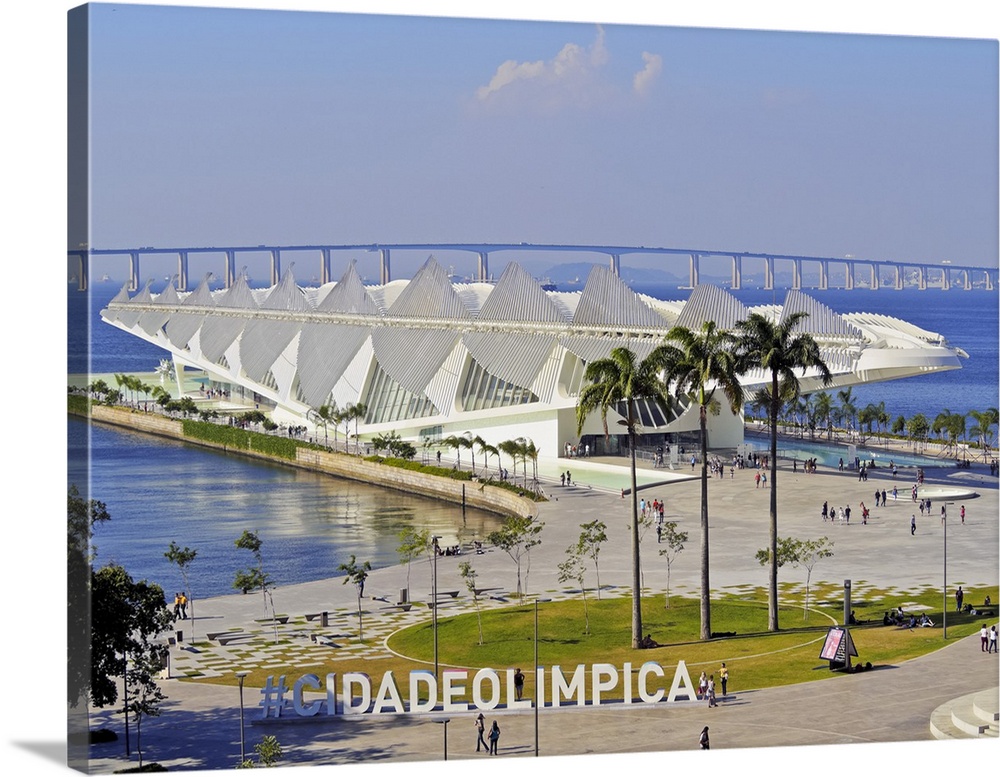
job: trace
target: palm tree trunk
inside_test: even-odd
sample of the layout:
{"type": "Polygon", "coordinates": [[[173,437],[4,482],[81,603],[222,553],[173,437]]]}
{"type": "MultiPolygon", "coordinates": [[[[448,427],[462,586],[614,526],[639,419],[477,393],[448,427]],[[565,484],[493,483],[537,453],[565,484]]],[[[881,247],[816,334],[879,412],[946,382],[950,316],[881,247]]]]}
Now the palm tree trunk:
{"type": "Polygon", "coordinates": [[[777,465],[776,461],[777,445],[777,423],[780,400],[778,393],[778,373],[772,372],[772,380],[770,410],[770,467],[771,473],[770,484],[770,509],[769,514],[770,522],[769,537],[770,559],[768,611],[768,631],[778,631],[778,588],[777,573],[778,569],[777,548],[777,500],[776,477],[777,465]]]}
{"type": "Polygon", "coordinates": [[[638,513],[638,500],[636,486],[636,445],[634,428],[630,417],[629,422],[629,435],[632,514],[632,550],[633,560],[632,623],[633,627],[632,642],[633,649],[638,649],[642,639],[641,597],[638,513]]]}
{"type": "Polygon", "coordinates": [[[708,511],[708,460],[706,405],[702,404],[700,410],[701,449],[702,461],[701,486],[701,599],[700,604],[701,640],[711,639],[710,589],[709,570],[709,534],[708,511]]]}

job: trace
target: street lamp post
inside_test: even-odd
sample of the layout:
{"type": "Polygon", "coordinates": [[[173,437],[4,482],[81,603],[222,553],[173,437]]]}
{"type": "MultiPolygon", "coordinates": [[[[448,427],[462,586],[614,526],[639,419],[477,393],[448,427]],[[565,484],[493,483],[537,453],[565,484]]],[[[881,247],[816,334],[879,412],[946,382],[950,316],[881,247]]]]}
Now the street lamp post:
{"type": "Polygon", "coordinates": [[[552,601],[549,599],[541,599],[536,598],[534,601],[534,664],[535,670],[534,693],[534,734],[535,756],[539,757],[539,708],[542,702],[542,697],[540,693],[540,677],[538,647],[538,605],[539,601],[552,601]]]}
{"type": "Polygon", "coordinates": [[[433,722],[443,724],[443,760],[448,761],[447,734],[447,726],[450,721],[450,718],[434,718],[433,722]]]}
{"type": "Polygon", "coordinates": [[[943,531],[943,604],[942,615],[943,639],[947,640],[947,614],[948,606],[947,583],[947,518],[945,514],[942,519],[943,531]]]}
{"type": "Polygon", "coordinates": [[[433,646],[434,664],[434,671],[435,681],[437,682],[439,675],[438,640],[437,613],[437,605],[438,601],[437,590],[437,559],[439,551],[439,542],[440,536],[434,535],[432,538],[432,604],[431,602],[432,616],[433,646]]]}
{"type": "Polygon", "coordinates": [[[240,709],[240,763],[242,764],[246,762],[245,747],[245,735],[244,712],[244,700],[243,693],[244,681],[250,672],[247,671],[240,671],[235,673],[239,683],[240,709]]]}

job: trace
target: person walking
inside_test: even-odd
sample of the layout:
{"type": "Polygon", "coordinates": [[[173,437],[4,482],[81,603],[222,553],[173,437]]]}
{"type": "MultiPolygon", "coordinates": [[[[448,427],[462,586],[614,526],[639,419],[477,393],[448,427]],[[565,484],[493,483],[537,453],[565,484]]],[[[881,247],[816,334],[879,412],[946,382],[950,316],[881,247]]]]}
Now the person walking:
{"type": "Polygon", "coordinates": [[[476,719],[475,725],[477,730],[478,737],[477,742],[476,752],[484,751],[489,753],[490,747],[484,738],[485,730],[485,722],[484,715],[480,712],[476,719]]]}
{"type": "Polygon", "coordinates": [[[709,730],[709,726],[705,726],[702,731],[699,737],[699,743],[702,750],[710,750],[709,730]]]}
{"type": "Polygon", "coordinates": [[[960,513],[961,525],[962,523],[964,526],[965,516],[966,513],[964,503],[960,508],[960,513]]]}
{"type": "Polygon", "coordinates": [[[964,594],[961,584],[955,592],[956,606],[956,611],[961,612],[963,604],[964,594]]]}
{"type": "Polygon", "coordinates": [[[188,600],[184,592],[180,592],[179,597],[179,603],[181,619],[187,619],[187,604],[188,600]]]}
{"type": "Polygon", "coordinates": [[[989,630],[985,622],[982,626],[980,633],[981,641],[981,652],[988,652],[989,640],[989,630]]]}
{"type": "Polygon", "coordinates": [[[707,689],[708,707],[717,707],[715,687],[714,675],[710,675],[707,682],[707,689]]]}
{"type": "Polygon", "coordinates": [[[916,527],[916,523],[915,514],[911,514],[911,521],[910,525],[911,531],[911,536],[915,535],[916,527]]]}
{"type": "Polygon", "coordinates": [[[723,699],[725,699],[727,695],[728,680],[729,674],[725,662],[723,662],[719,670],[722,695],[723,699]]]}
{"type": "Polygon", "coordinates": [[[988,653],[997,653],[998,649],[998,637],[997,628],[994,624],[991,628],[989,635],[987,650],[988,653]]]}
{"type": "Polygon", "coordinates": [[[708,681],[706,672],[703,671],[700,676],[698,684],[697,696],[698,700],[703,700],[707,693],[707,687],[708,681]]]}
{"type": "Polygon", "coordinates": [[[498,755],[498,743],[500,736],[500,729],[497,721],[494,719],[489,735],[490,748],[488,752],[492,755],[498,755]]]}

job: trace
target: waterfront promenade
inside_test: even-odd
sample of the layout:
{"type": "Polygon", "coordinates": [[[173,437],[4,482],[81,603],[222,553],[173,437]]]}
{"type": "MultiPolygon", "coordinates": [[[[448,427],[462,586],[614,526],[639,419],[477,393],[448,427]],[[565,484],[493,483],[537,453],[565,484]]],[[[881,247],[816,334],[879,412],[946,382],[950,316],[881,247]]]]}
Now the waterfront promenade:
{"type": "MultiPolygon", "coordinates": [[[[543,755],[693,751],[701,725],[711,724],[714,749],[853,743],[914,742],[907,758],[921,758],[931,737],[930,718],[938,706],[964,694],[998,688],[997,658],[980,653],[978,637],[969,637],[923,658],[857,675],[767,690],[740,687],[738,659],[731,661],[734,693],[716,710],[695,702],[647,708],[621,706],[539,711],[539,752],[543,755]]],[[[807,474],[783,465],[779,472],[779,533],[783,536],[832,538],[835,554],[814,569],[813,586],[852,579],[856,601],[871,587],[899,592],[899,604],[907,604],[906,591],[942,585],[943,535],[938,502],[925,519],[909,497],[913,471],[901,469],[896,480],[878,470],[864,483],[852,472],[807,474]],[[851,524],[823,522],[819,511],[824,500],[836,506],[852,504],[851,524]],[[874,509],[875,486],[890,493],[888,506],[874,509]],[[861,525],[859,502],[873,508],[868,524],[861,525]],[[917,534],[910,534],[910,515],[917,513],[917,534]],[[899,489],[896,502],[890,497],[894,482],[899,489]]],[[[264,734],[274,733],[286,750],[282,763],[344,764],[441,760],[444,732],[431,715],[248,726],[248,748],[264,734]]],[[[162,683],[168,698],[161,717],[143,725],[144,759],[186,769],[229,768],[239,750],[239,704],[237,687],[171,680],[162,683]]],[[[599,518],[607,523],[609,540],[601,553],[601,578],[609,595],[625,595],[630,578],[629,501],[613,491],[581,485],[546,484],[553,501],[539,505],[538,519],[545,522],[541,545],[533,550],[527,592],[551,598],[570,595],[557,580],[556,568],[584,522],[599,518]]],[[[766,573],[753,554],[767,543],[769,492],[755,485],[754,470],[727,471],[710,485],[712,588],[724,594],[766,585],[766,573]]],[[[981,601],[976,588],[998,584],[998,507],[996,481],[983,468],[928,470],[928,483],[976,490],[980,496],[967,500],[965,525],[958,518],[959,503],[948,505],[948,592],[961,583],[970,602],[981,601]]],[[[349,648],[350,659],[330,671],[363,671],[366,657],[384,652],[383,638],[406,623],[430,619],[430,609],[417,604],[408,613],[389,608],[406,584],[406,569],[395,567],[372,571],[364,590],[366,648],[349,648]]],[[[643,497],[665,499],[667,517],[691,536],[671,570],[671,594],[696,595],[699,577],[698,526],[700,484],[687,466],[675,472],[661,471],[672,482],[642,492],[643,497]]],[[[355,588],[334,578],[274,590],[275,610],[293,617],[324,611],[331,612],[330,632],[357,633],[355,588]]],[[[510,592],[515,586],[515,565],[504,552],[492,548],[485,554],[438,558],[438,590],[462,592],[440,609],[441,618],[472,608],[458,573],[459,562],[472,561],[480,586],[510,592]]],[[[197,635],[228,629],[261,630],[262,604],[260,595],[237,595],[197,601],[197,635]]],[[[197,653],[183,643],[172,650],[172,673],[231,674],[252,660],[244,650],[227,654],[225,645],[197,653]]],[[[534,755],[534,713],[500,711],[496,715],[504,731],[499,748],[503,757],[534,755]]],[[[473,712],[450,715],[449,759],[474,758],[473,712]]],[[[646,588],[661,592],[667,573],[651,529],[642,541],[646,588]]],[[[125,765],[121,742],[91,748],[93,770],[106,772],[125,765]]],[[[410,599],[421,603],[431,598],[429,561],[421,560],[411,570],[410,599]]],[[[331,650],[303,636],[300,640],[304,665],[331,650]]],[[[120,717],[105,710],[92,713],[92,726],[121,728],[120,717]]],[[[247,722],[256,716],[257,689],[246,687],[247,722]]],[[[627,469],[592,460],[626,485],[627,469]]],[[[805,572],[784,568],[779,580],[804,583],[805,572]]],[[[974,751],[995,761],[996,750],[974,751]]],[[[860,749],[843,753],[848,759],[866,752],[860,749]]],[[[488,606],[503,607],[504,601],[488,600],[488,606]]],[[[331,577],[340,560],[331,560],[331,577]]],[[[858,612],[864,618],[882,614],[858,612]]]]}

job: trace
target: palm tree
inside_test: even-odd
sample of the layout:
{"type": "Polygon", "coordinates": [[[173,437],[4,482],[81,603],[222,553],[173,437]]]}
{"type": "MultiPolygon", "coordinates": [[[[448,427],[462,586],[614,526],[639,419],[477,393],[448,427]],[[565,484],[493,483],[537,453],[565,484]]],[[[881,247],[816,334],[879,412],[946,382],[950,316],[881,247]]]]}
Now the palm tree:
{"type": "Polygon", "coordinates": [[[714,397],[716,390],[721,388],[733,413],[737,414],[742,406],[743,392],[738,380],[737,366],[734,354],[735,337],[730,333],[717,327],[714,321],[706,321],[697,333],[683,326],[675,326],[668,332],[666,344],[653,353],[652,358],[656,358],[665,371],[665,384],[674,387],[674,394],[679,398],[683,396],[698,404],[701,453],[701,639],[711,639],[710,591],[709,574],[708,445],[707,421],[708,413],[719,414],[719,403],[714,397]]]}
{"type": "Polygon", "coordinates": [[[358,433],[358,428],[359,420],[365,417],[367,413],[367,406],[363,403],[358,403],[349,406],[348,410],[352,419],[354,420],[355,428],[356,453],[360,455],[360,441],[358,433]]]}
{"type": "Polygon", "coordinates": [[[852,437],[855,424],[855,420],[857,412],[857,408],[853,400],[853,388],[850,387],[844,390],[838,391],[837,396],[840,402],[839,414],[848,430],[848,440],[852,437]]]}
{"type": "Polygon", "coordinates": [[[585,421],[594,412],[600,413],[606,439],[608,435],[607,413],[612,409],[624,418],[617,423],[625,427],[629,441],[631,488],[632,576],[632,648],[638,649],[642,636],[641,593],[641,574],[640,569],[638,503],[636,488],[636,440],[640,423],[636,404],[638,400],[650,398],[669,406],[670,399],[667,387],[660,379],[661,363],[658,359],[648,358],[637,364],[635,354],[627,348],[615,347],[607,358],[595,360],[587,365],[584,375],[586,383],[579,396],[576,411],[578,436],[582,431],[585,421]]]}
{"type": "Polygon", "coordinates": [[[825,424],[827,429],[827,439],[829,440],[832,435],[832,425],[833,403],[831,395],[825,391],[821,391],[814,395],[815,399],[815,412],[818,418],[822,420],[825,424]]]}
{"type": "Polygon", "coordinates": [[[778,417],[782,401],[799,394],[799,380],[795,370],[815,368],[824,385],[828,385],[833,377],[821,355],[819,346],[810,334],[795,332],[800,322],[809,315],[805,311],[799,311],[778,322],[759,313],[751,313],[747,319],[738,323],[739,340],[737,348],[740,373],[759,368],[770,375],[770,387],[765,389],[769,398],[770,453],[770,518],[768,627],[770,631],[778,631],[777,572],[778,568],[777,501],[777,435],[778,417]]]}
{"type": "Polygon", "coordinates": [[[989,408],[983,411],[970,410],[968,415],[974,420],[973,426],[969,429],[969,433],[976,436],[983,451],[984,460],[988,460],[993,441],[992,427],[997,425],[1000,420],[1000,411],[996,408],[989,408]]]}
{"type": "MultiPolygon", "coordinates": [[[[317,423],[324,426],[325,447],[329,447],[328,442],[328,426],[331,421],[335,421],[334,417],[335,413],[335,407],[329,404],[325,404],[314,410],[317,421],[317,423]]],[[[340,422],[335,422],[335,435],[336,433],[336,423],[340,422]]]]}
{"type": "MultiPolygon", "coordinates": [[[[498,444],[498,451],[508,455],[512,461],[512,467],[514,467],[516,478],[516,465],[519,453],[519,444],[514,440],[505,440],[498,444]]],[[[499,453],[498,454],[498,461],[500,460],[499,453]]]]}

